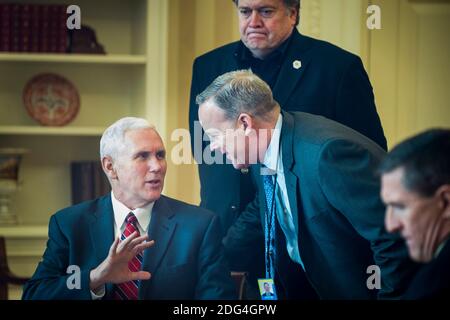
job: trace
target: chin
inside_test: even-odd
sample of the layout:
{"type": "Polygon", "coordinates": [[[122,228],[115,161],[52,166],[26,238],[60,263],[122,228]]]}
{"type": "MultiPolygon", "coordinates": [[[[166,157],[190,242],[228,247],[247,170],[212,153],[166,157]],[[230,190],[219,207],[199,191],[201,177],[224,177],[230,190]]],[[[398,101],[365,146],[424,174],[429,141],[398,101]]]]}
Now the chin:
{"type": "Polygon", "coordinates": [[[418,250],[409,248],[409,252],[410,256],[413,261],[420,263],[427,263],[431,261],[432,260],[432,256],[429,256],[429,257],[424,254],[425,253],[418,250]]]}
{"type": "Polygon", "coordinates": [[[150,192],[146,195],[146,200],[147,198],[148,203],[153,202],[157,200],[161,197],[162,190],[157,190],[150,192]]]}

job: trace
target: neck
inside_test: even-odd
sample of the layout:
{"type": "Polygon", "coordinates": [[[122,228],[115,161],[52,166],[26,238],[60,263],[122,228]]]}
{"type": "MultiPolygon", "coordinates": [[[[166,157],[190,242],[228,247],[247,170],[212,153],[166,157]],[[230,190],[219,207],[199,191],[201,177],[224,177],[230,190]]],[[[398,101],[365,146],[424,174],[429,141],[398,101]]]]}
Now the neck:
{"type": "Polygon", "coordinates": [[[139,201],[132,199],[127,198],[125,194],[119,190],[113,188],[113,193],[115,198],[129,209],[131,210],[135,210],[136,208],[140,208],[144,207],[150,203],[151,202],[139,201]]]}
{"type": "Polygon", "coordinates": [[[260,152],[258,161],[261,163],[264,161],[264,158],[268,148],[271,142],[274,131],[275,128],[279,117],[280,111],[276,110],[270,118],[270,120],[266,121],[262,121],[258,129],[258,136],[259,146],[260,150],[264,150],[264,152],[260,152]]]}
{"type": "MultiPolygon", "coordinates": [[[[438,240],[438,244],[436,250],[437,250],[448,241],[450,240],[450,222],[448,222],[447,219],[443,225],[443,228],[441,234],[441,235],[438,240]]],[[[437,251],[436,253],[438,253],[437,251]]]]}

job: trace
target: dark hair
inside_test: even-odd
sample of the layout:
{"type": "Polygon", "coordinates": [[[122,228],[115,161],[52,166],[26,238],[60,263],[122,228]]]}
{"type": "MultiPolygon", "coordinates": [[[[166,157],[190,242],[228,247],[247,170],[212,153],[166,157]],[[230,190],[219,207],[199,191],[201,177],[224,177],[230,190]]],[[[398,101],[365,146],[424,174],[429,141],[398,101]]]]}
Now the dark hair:
{"type": "MultiPolygon", "coordinates": [[[[301,0],[283,0],[284,5],[288,8],[295,8],[297,12],[296,23],[296,27],[299,23],[300,16],[300,4],[301,0]]],[[[231,0],[236,4],[234,5],[238,6],[238,4],[239,0],[231,0]]]]}
{"type": "Polygon", "coordinates": [[[382,162],[378,170],[380,174],[388,173],[398,168],[404,168],[403,184],[406,189],[416,192],[421,195],[428,197],[433,195],[439,187],[446,184],[450,184],[450,129],[431,129],[412,137],[402,142],[393,148],[386,156],[382,162]]]}

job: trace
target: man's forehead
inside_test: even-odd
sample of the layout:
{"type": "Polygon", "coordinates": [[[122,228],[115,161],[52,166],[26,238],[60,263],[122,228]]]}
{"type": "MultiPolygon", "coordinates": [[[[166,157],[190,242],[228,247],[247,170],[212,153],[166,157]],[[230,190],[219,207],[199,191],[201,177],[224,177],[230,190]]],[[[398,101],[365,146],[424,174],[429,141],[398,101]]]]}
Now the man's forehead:
{"type": "Polygon", "coordinates": [[[200,106],[199,113],[200,119],[199,119],[202,126],[204,125],[208,127],[212,124],[216,124],[224,122],[226,120],[225,115],[225,111],[220,108],[216,105],[212,99],[209,99],[204,103],[200,106]]]}
{"type": "Polygon", "coordinates": [[[143,128],[139,129],[135,129],[129,130],[125,132],[125,141],[130,144],[135,148],[140,148],[143,146],[152,146],[152,148],[158,148],[156,149],[164,148],[163,142],[160,136],[156,130],[152,128],[143,128]]]}
{"type": "Polygon", "coordinates": [[[238,7],[249,7],[253,8],[264,7],[271,7],[278,6],[283,4],[283,0],[239,0],[238,3],[238,7]]]}
{"type": "Polygon", "coordinates": [[[387,200],[394,201],[399,201],[413,196],[411,192],[406,189],[403,184],[404,172],[404,168],[400,167],[382,175],[382,184],[381,193],[383,198],[387,200]]]}

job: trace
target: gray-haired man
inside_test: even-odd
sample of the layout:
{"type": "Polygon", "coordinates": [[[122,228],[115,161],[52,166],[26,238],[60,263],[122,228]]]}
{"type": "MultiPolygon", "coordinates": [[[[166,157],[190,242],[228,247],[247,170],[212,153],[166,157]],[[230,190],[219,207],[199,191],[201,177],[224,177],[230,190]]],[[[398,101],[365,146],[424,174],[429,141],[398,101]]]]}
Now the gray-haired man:
{"type": "Polygon", "coordinates": [[[230,228],[225,239],[226,248],[231,256],[252,241],[253,232],[246,231],[263,227],[265,231],[266,255],[266,278],[274,278],[279,296],[290,299],[301,297],[309,298],[312,294],[304,292],[307,288],[303,274],[321,298],[344,299],[366,299],[375,297],[377,292],[368,281],[368,271],[376,264],[381,270],[381,287],[374,285],[382,298],[394,298],[400,296],[415,269],[408,257],[406,248],[400,238],[387,233],[384,227],[384,208],[379,196],[379,183],[374,171],[386,153],[374,142],[353,130],[338,123],[319,116],[298,112],[282,112],[268,85],[250,71],[237,71],[218,76],[197,98],[200,122],[211,140],[211,148],[224,152],[236,169],[251,166],[258,186],[257,196],[241,215],[235,225],[230,228]],[[268,179],[267,173],[273,173],[268,179]]]}
{"type": "Polygon", "coordinates": [[[213,213],[161,195],[167,166],[164,145],[157,131],[144,119],[127,117],[119,120],[106,129],[100,143],[101,162],[112,188],[111,194],[64,209],[52,216],[50,220],[47,249],[32,278],[26,286],[23,295],[23,299],[116,299],[120,300],[153,299],[230,299],[235,297],[235,290],[223,255],[219,220],[213,213]],[[72,287],[68,285],[71,275],[66,272],[69,266],[77,266],[80,286],[72,287]]]}

